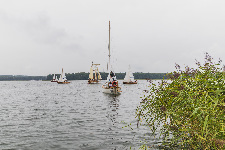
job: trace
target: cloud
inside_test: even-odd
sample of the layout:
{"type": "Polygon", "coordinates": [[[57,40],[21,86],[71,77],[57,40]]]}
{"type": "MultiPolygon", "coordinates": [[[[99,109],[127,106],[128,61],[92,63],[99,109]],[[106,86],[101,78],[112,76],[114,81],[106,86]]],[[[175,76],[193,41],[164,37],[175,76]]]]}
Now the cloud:
{"type": "Polygon", "coordinates": [[[56,65],[61,67],[64,66],[66,61],[61,61],[61,64],[58,63],[60,57],[64,57],[68,59],[74,59],[73,55],[80,56],[86,55],[82,49],[82,45],[78,44],[81,39],[82,41],[82,36],[75,36],[68,33],[65,28],[61,27],[52,24],[50,17],[44,13],[40,13],[36,15],[31,13],[29,17],[23,17],[14,15],[1,11],[0,12],[0,30],[2,34],[0,38],[2,43],[0,46],[2,55],[7,56],[0,60],[0,62],[8,64],[8,68],[2,69],[7,74],[26,74],[26,72],[30,72],[32,74],[44,74],[36,71],[38,67],[43,68],[38,70],[47,70],[53,66],[56,65]]]}
{"type": "Polygon", "coordinates": [[[223,8],[224,1],[197,1],[191,0],[187,2],[176,0],[168,1],[164,0],[160,1],[155,1],[143,0],[141,3],[133,0],[115,1],[100,0],[96,2],[91,0],[83,1],[80,0],[76,1],[69,0],[65,2],[49,0],[45,2],[33,1],[16,1],[12,6],[8,1],[0,2],[0,46],[2,53],[6,57],[0,60],[0,63],[8,63],[8,68],[2,66],[1,71],[7,74],[13,71],[24,72],[23,74],[34,72],[46,74],[59,70],[63,66],[69,72],[89,71],[91,62],[99,63],[106,69],[108,51],[107,47],[108,43],[108,21],[111,20],[111,37],[112,61],[115,65],[115,71],[120,72],[126,71],[129,64],[131,65],[133,71],[144,72],[169,72],[174,70],[174,64],[177,63],[181,65],[194,65],[196,59],[200,61],[204,58],[204,52],[209,52],[213,57],[218,58],[225,59],[224,51],[225,47],[224,38],[225,38],[224,21],[225,12],[223,8]],[[31,69],[26,69],[27,63],[31,69]],[[39,72],[34,70],[39,67],[39,72]]]}
{"type": "Polygon", "coordinates": [[[39,44],[55,47],[61,48],[65,50],[71,51],[71,49],[79,50],[78,49],[82,47],[77,43],[75,42],[82,38],[82,36],[73,37],[73,35],[71,35],[67,32],[65,28],[61,27],[62,26],[58,27],[57,25],[53,25],[49,16],[45,13],[41,12],[38,14],[32,14],[28,17],[26,18],[6,15],[6,13],[0,12],[1,20],[2,21],[10,27],[8,28],[14,28],[19,31],[20,31],[21,35],[21,37],[25,37],[33,40],[34,43],[39,44]]]}

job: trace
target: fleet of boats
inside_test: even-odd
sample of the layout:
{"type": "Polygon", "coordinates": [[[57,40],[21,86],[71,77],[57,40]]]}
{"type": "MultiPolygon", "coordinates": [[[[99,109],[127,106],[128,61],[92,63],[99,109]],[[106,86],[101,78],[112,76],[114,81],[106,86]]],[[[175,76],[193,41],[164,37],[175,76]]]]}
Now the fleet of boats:
{"type": "MultiPolygon", "coordinates": [[[[107,68],[108,74],[107,78],[106,83],[102,85],[102,92],[104,93],[117,95],[122,93],[121,88],[119,85],[119,83],[113,70],[113,68],[111,64],[110,43],[110,20],[109,22],[109,42],[108,49],[109,51],[107,68]]],[[[93,64],[93,61],[90,70],[88,81],[88,84],[91,84],[100,83],[98,82],[102,80],[100,73],[98,69],[98,66],[101,64],[93,64]]],[[[129,66],[128,70],[124,79],[123,84],[137,84],[137,80],[134,80],[134,77],[132,72],[130,66],[129,66]]],[[[50,82],[56,82],[59,84],[66,84],[71,83],[67,81],[65,74],[63,71],[63,67],[62,69],[62,72],[59,79],[57,79],[57,77],[54,73],[52,81],[50,82]]]]}

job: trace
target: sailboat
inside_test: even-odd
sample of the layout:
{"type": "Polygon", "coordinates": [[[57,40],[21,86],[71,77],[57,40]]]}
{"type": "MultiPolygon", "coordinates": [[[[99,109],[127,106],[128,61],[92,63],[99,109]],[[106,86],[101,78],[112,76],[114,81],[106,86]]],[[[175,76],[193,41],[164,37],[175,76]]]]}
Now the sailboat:
{"type": "Polygon", "coordinates": [[[102,79],[99,71],[97,66],[101,64],[93,64],[93,63],[92,61],[92,66],[91,66],[89,75],[88,84],[99,83],[100,80],[102,79]]]}
{"type": "Polygon", "coordinates": [[[134,77],[132,72],[131,69],[130,64],[128,70],[129,71],[127,71],[124,79],[123,84],[137,84],[137,80],[134,80],[134,77]]]}
{"type": "Polygon", "coordinates": [[[103,93],[114,94],[114,95],[121,94],[122,90],[121,92],[121,87],[119,87],[118,83],[118,79],[117,81],[115,74],[112,70],[112,68],[110,62],[110,56],[111,58],[110,51],[110,20],[109,22],[109,46],[108,44],[109,52],[109,56],[108,54],[109,58],[108,67],[107,67],[109,75],[108,73],[108,75],[106,83],[103,86],[102,84],[103,93]]]}
{"type": "Polygon", "coordinates": [[[63,67],[62,69],[62,74],[61,74],[59,79],[57,83],[60,84],[66,84],[71,83],[67,81],[65,74],[63,71],[63,67]]]}
{"type": "Polygon", "coordinates": [[[51,81],[52,82],[58,82],[58,81],[57,77],[54,73],[53,78],[51,81]]]}

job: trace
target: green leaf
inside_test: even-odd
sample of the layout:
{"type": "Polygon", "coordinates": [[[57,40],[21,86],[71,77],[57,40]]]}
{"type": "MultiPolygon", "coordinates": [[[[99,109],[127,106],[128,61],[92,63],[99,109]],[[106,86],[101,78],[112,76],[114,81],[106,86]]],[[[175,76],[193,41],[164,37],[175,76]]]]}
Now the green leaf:
{"type": "Polygon", "coordinates": [[[205,119],[204,124],[203,131],[205,131],[208,121],[208,116],[210,115],[207,115],[205,119]]]}
{"type": "Polygon", "coordinates": [[[196,108],[195,109],[191,116],[194,116],[200,108],[200,107],[196,108]]]}

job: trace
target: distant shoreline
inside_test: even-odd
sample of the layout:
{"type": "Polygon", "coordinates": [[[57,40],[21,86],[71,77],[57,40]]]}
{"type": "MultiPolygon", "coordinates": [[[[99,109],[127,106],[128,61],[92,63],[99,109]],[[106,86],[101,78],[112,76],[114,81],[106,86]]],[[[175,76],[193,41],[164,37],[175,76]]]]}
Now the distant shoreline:
{"type": "MultiPolygon", "coordinates": [[[[18,75],[0,75],[0,81],[33,81],[31,80],[38,81],[48,81],[52,80],[53,76],[53,74],[50,74],[46,76],[36,76],[18,75]]],[[[139,80],[158,79],[167,79],[166,74],[168,73],[150,73],[136,72],[134,73],[133,73],[135,80],[139,80]]],[[[89,73],[81,72],[79,73],[66,73],[66,76],[68,80],[87,80],[89,77],[89,73]]],[[[116,73],[116,76],[118,80],[123,80],[125,76],[126,73],[116,73]]],[[[102,72],[100,72],[101,76],[102,76],[102,80],[106,80],[108,73],[102,72]]],[[[60,74],[56,74],[56,75],[59,79],[60,74]]]]}
{"type": "MultiPolygon", "coordinates": [[[[137,72],[133,73],[133,75],[135,80],[142,79],[144,80],[149,79],[161,79],[166,78],[164,79],[168,78],[166,76],[167,73],[146,73],[140,72],[137,72]]],[[[66,78],[69,80],[87,80],[89,77],[89,73],[81,72],[79,73],[70,73],[66,74],[66,78]]],[[[115,73],[118,80],[123,80],[126,74],[127,73],[115,73]]],[[[102,79],[102,80],[106,80],[107,79],[108,73],[104,72],[100,72],[102,79]]],[[[53,78],[53,74],[50,74],[47,76],[47,80],[52,80],[53,78]]],[[[61,77],[60,76],[60,74],[56,74],[57,78],[61,77]]]]}

